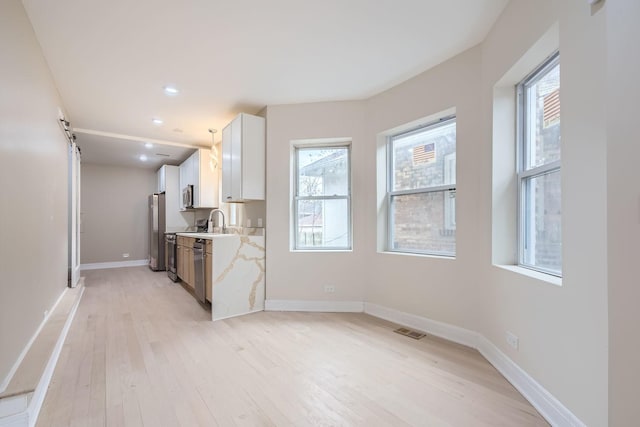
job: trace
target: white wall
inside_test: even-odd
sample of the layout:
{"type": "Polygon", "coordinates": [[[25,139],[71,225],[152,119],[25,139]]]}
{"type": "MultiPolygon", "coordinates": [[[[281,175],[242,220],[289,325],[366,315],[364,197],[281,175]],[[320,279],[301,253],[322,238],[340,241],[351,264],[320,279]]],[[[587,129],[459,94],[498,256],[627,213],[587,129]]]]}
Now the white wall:
{"type": "Polygon", "coordinates": [[[362,301],[364,296],[364,280],[361,267],[365,245],[366,226],[362,220],[366,207],[362,198],[356,196],[353,201],[353,251],[333,253],[309,252],[290,252],[291,201],[290,194],[291,141],[299,139],[330,138],[352,138],[352,190],[355,195],[363,194],[365,187],[363,164],[362,160],[366,149],[363,135],[364,123],[364,110],[362,102],[336,102],[330,103],[267,107],[267,194],[266,213],[268,218],[267,231],[267,255],[266,260],[267,300],[309,300],[362,301]],[[335,285],[335,294],[324,293],[324,285],[335,285]]]}
{"type": "MultiPolygon", "coordinates": [[[[479,201],[477,197],[481,140],[477,130],[481,124],[479,93],[481,50],[476,47],[392,89],[370,99],[367,104],[367,148],[364,152],[367,176],[365,191],[360,195],[366,197],[367,207],[364,217],[368,227],[365,233],[367,265],[366,276],[367,283],[366,301],[410,313],[419,314],[463,327],[472,328],[475,324],[478,278],[474,273],[479,266],[478,227],[475,219],[479,201]],[[376,198],[376,152],[378,135],[390,129],[452,108],[456,109],[457,182],[456,189],[457,254],[455,259],[415,256],[376,252],[375,234],[379,212],[385,202],[376,198]]],[[[385,168],[384,162],[380,162],[380,167],[385,168]]]]}
{"type": "Polygon", "coordinates": [[[62,105],[51,76],[21,2],[17,0],[3,0],[0,5],[0,68],[2,75],[0,82],[0,180],[2,187],[0,194],[0,334],[0,385],[6,377],[19,355],[42,321],[44,311],[50,309],[67,285],[67,196],[67,142],[58,125],[58,107],[62,105]]]}
{"type": "Polygon", "coordinates": [[[640,89],[638,82],[640,74],[640,56],[637,51],[640,38],[640,1],[609,0],[605,5],[607,17],[607,36],[606,41],[607,55],[607,165],[608,246],[609,320],[609,406],[611,426],[629,426],[638,424],[638,385],[640,381],[640,369],[637,364],[640,359],[640,335],[637,330],[640,323],[640,312],[638,305],[640,298],[640,259],[638,247],[640,240],[640,140],[638,128],[640,89]]]}
{"type": "MultiPolygon", "coordinates": [[[[579,0],[560,2],[543,1],[531,2],[511,2],[483,44],[483,111],[492,111],[492,87],[553,24],[558,22],[561,71],[562,135],[563,261],[562,287],[490,265],[486,258],[482,271],[480,331],[588,425],[607,425],[607,317],[606,258],[606,151],[604,93],[604,9],[593,16],[587,2],[579,0]],[[520,348],[517,352],[506,344],[505,335],[507,329],[520,337],[520,348]]],[[[483,205],[479,217],[483,233],[481,254],[489,254],[491,249],[491,206],[483,205]]],[[[490,116],[483,124],[483,153],[491,153],[491,120],[490,116]]],[[[483,172],[480,200],[491,200],[491,175],[483,172]]],[[[482,160],[487,170],[492,166],[486,154],[482,160]]]]}
{"type": "Polygon", "coordinates": [[[81,264],[126,261],[147,259],[149,255],[149,203],[148,198],[156,189],[156,172],[149,169],[90,164],[82,164],[82,183],[81,194],[82,203],[81,248],[81,264]],[[129,258],[123,258],[122,253],[129,253],[129,258]]]}
{"type": "MultiPolygon", "coordinates": [[[[329,103],[268,107],[267,114],[267,216],[267,299],[326,300],[321,284],[338,281],[336,300],[353,300],[364,294],[365,301],[480,332],[541,384],[587,425],[607,425],[608,356],[607,351],[607,168],[605,103],[606,7],[593,9],[583,0],[542,0],[534,2],[511,1],[483,44],[364,102],[329,103]],[[512,238],[492,234],[494,87],[555,24],[555,42],[561,49],[562,88],[563,246],[563,275],[562,286],[492,265],[495,236],[499,245],[512,238]],[[457,110],[457,257],[452,259],[379,253],[377,240],[380,204],[377,195],[377,138],[381,132],[453,107],[457,110]],[[289,247],[290,206],[289,189],[290,164],[289,143],[294,139],[353,136],[354,251],[349,253],[292,253],[289,247]],[[520,337],[519,352],[508,346],[504,337],[507,329],[520,337]]],[[[502,158],[515,163],[512,153],[502,158]]],[[[513,113],[507,112],[504,120],[513,120],[513,113]]],[[[626,281],[632,276],[620,268],[626,281]]],[[[626,195],[620,204],[631,203],[626,195]]]]}

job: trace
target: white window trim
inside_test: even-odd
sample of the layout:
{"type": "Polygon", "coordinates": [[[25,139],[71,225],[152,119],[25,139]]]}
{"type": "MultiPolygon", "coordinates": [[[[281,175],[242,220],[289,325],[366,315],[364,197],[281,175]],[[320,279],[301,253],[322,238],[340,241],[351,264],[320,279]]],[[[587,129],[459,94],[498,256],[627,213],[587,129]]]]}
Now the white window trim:
{"type": "MultiPolygon", "coordinates": [[[[387,180],[386,184],[387,188],[385,200],[387,216],[386,227],[387,232],[385,250],[386,252],[412,255],[431,256],[452,259],[456,258],[456,253],[445,253],[433,251],[407,250],[393,248],[393,212],[391,201],[394,196],[413,195],[426,193],[451,191],[456,192],[457,184],[451,185],[452,184],[426,187],[410,190],[400,190],[396,191],[392,190],[393,186],[393,139],[399,136],[419,132],[428,128],[436,128],[451,123],[452,121],[457,123],[457,116],[454,114],[450,114],[420,125],[416,127],[393,133],[387,136],[386,147],[386,172],[387,180]]],[[[456,142],[456,153],[457,151],[457,140],[456,142]]]]}
{"type": "Polygon", "coordinates": [[[521,275],[557,286],[562,286],[562,278],[557,276],[542,272],[532,269],[517,265],[509,265],[493,264],[494,267],[521,275]]]}
{"type": "Polygon", "coordinates": [[[518,252],[517,267],[560,278],[562,277],[562,271],[558,272],[525,263],[524,247],[526,222],[523,217],[526,213],[525,187],[527,182],[536,177],[555,172],[561,172],[561,159],[535,167],[527,168],[525,153],[527,149],[527,143],[529,139],[526,134],[527,130],[525,123],[529,109],[525,101],[525,88],[543,78],[549,70],[560,63],[560,55],[558,50],[552,54],[521,81],[517,85],[516,90],[517,98],[516,119],[517,131],[517,187],[518,191],[517,198],[517,244],[518,252]]]}
{"type": "Polygon", "coordinates": [[[336,139],[302,140],[292,141],[292,195],[291,199],[292,203],[292,226],[291,231],[292,235],[291,242],[293,252],[351,252],[353,247],[352,210],[352,170],[351,139],[340,138],[336,139]],[[298,191],[299,173],[297,153],[299,149],[323,149],[340,148],[347,148],[347,163],[348,167],[347,180],[347,195],[317,196],[299,196],[298,191]],[[347,226],[348,236],[348,246],[302,246],[298,244],[298,200],[347,200],[348,222],[347,226]]]}
{"type": "MultiPolygon", "coordinates": [[[[457,229],[456,210],[456,198],[457,194],[454,190],[452,199],[451,194],[450,194],[448,199],[444,201],[444,228],[449,231],[457,229]]],[[[444,161],[445,175],[451,174],[451,162],[454,165],[453,172],[454,179],[457,183],[456,169],[457,171],[457,145],[456,147],[456,152],[446,155],[444,161]]]]}

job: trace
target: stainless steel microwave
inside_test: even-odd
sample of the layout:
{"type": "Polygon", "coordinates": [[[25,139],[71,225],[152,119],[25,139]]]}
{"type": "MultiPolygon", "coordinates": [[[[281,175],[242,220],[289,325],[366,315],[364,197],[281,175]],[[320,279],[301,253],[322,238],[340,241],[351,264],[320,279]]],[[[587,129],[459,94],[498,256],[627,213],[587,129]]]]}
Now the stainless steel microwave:
{"type": "Polygon", "coordinates": [[[194,203],[193,190],[193,185],[187,185],[182,191],[182,202],[183,208],[187,209],[188,208],[193,208],[194,203]]]}

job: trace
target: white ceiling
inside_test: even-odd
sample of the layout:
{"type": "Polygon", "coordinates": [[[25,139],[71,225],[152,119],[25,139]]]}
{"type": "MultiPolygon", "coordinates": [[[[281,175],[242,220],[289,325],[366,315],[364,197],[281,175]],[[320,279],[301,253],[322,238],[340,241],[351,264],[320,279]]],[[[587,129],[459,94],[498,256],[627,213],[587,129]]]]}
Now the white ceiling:
{"type": "Polygon", "coordinates": [[[84,130],[75,130],[75,134],[80,148],[83,162],[101,164],[148,168],[155,170],[159,169],[163,164],[178,165],[193,153],[194,149],[187,146],[172,145],[148,139],[142,139],[138,140],[127,137],[119,137],[115,135],[104,135],[100,133],[88,133],[84,130]],[[141,156],[145,156],[145,160],[141,161],[141,156]]]}
{"type": "MultiPolygon", "coordinates": [[[[367,98],[410,78],[481,42],[509,0],[328,0],[320,1],[298,0],[113,0],[105,1],[67,0],[22,0],[51,69],[72,126],[96,133],[111,133],[192,145],[211,145],[208,128],[221,129],[239,112],[256,113],[267,105],[367,98]],[[181,92],[176,96],[166,96],[161,89],[167,85],[175,85],[181,92]],[[153,125],[153,117],[164,119],[164,125],[153,125]]],[[[79,145],[114,145],[126,150],[128,140],[78,133],[79,145]]],[[[105,147],[86,148],[85,161],[95,161],[89,150],[107,156],[105,147]]]]}

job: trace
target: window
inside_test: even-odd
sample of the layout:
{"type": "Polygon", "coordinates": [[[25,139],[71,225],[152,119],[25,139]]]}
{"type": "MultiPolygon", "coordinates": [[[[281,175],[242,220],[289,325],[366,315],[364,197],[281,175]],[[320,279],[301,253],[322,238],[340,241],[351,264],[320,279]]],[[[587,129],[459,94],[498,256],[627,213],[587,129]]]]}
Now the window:
{"type": "Polygon", "coordinates": [[[388,189],[387,193],[388,213],[388,250],[392,251],[436,255],[455,256],[456,248],[455,233],[456,229],[455,208],[456,186],[456,118],[451,116],[417,129],[391,136],[388,143],[388,189]]]}
{"type": "Polygon", "coordinates": [[[338,146],[304,146],[295,147],[294,210],[295,250],[351,250],[351,202],[350,179],[350,147],[346,145],[338,146]]]}
{"type": "Polygon", "coordinates": [[[519,212],[518,218],[519,228],[519,265],[561,277],[562,267],[561,215],[561,168],[560,97],[560,71],[559,56],[557,52],[517,86],[518,100],[518,131],[520,140],[518,154],[519,212]]]}

